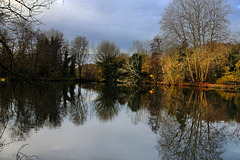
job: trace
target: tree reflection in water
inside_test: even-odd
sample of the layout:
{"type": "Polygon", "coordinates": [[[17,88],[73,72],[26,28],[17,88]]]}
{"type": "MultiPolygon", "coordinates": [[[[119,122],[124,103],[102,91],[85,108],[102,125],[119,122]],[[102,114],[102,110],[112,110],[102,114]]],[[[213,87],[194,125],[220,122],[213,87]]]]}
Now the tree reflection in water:
{"type": "MultiPolygon", "coordinates": [[[[72,122],[77,125],[83,124],[86,120],[87,107],[84,96],[88,95],[82,95],[81,91],[81,87],[78,86],[77,92],[75,92],[75,85],[53,84],[45,84],[42,86],[32,86],[28,84],[2,83],[4,84],[0,84],[0,113],[1,117],[0,121],[1,125],[0,132],[1,130],[1,140],[6,128],[7,128],[11,134],[11,142],[24,140],[31,135],[31,131],[35,130],[36,131],[40,129],[44,126],[48,126],[49,128],[53,128],[60,127],[63,120],[67,115],[72,122]]],[[[1,147],[10,142],[4,142],[0,141],[1,147]]]]}
{"type": "MultiPolygon", "coordinates": [[[[178,88],[171,88],[169,89],[160,91],[162,94],[154,99],[158,99],[161,106],[158,107],[154,104],[151,105],[150,113],[149,124],[152,129],[157,136],[158,145],[156,148],[163,159],[220,159],[225,150],[224,145],[230,140],[239,140],[239,137],[235,135],[239,133],[239,124],[233,122],[231,127],[227,122],[232,121],[231,115],[226,112],[229,108],[228,103],[224,102],[220,97],[208,92],[193,90],[190,92],[185,92],[178,88]],[[236,128],[233,130],[229,128],[236,128]]],[[[239,119],[239,118],[235,111],[234,119],[239,119]]]]}
{"type": "Polygon", "coordinates": [[[94,99],[94,109],[96,113],[100,120],[104,121],[111,120],[115,117],[113,116],[117,116],[120,109],[120,105],[119,105],[117,100],[118,98],[118,91],[115,85],[111,84],[109,84],[101,86],[99,92],[98,90],[98,95],[96,99],[95,101],[94,99]]]}
{"type": "Polygon", "coordinates": [[[139,87],[119,86],[111,84],[106,85],[102,84],[86,84],[78,85],[72,84],[50,83],[43,86],[32,86],[25,84],[3,83],[0,86],[0,149],[4,149],[4,145],[9,144],[2,138],[6,129],[11,133],[12,140],[10,142],[24,140],[31,135],[31,132],[39,130],[44,126],[51,128],[55,128],[60,127],[64,119],[68,118],[73,123],[78,126],[85,124],[89,117],[94,115],[102,121],[111,121],[119,114],[121,110],[130,109],[135,124],[146,121],[148,125],[156,136],[158,144],[156,147],[160,157],[164,159],[221,159],[222,152],[225,152],[224,144],[232,141],[239,142],[240,102],[240,94],[220,91],[205,91],[172,87],[151,87],[153,86],[139,87]]]}
{"type": "Polygon", "coordinates": [[[71,106],[69,107],[69,111],[70,119],[74,124],[79,125],[83,125],[84,123],[87,119],[88,105],[86,99],[88,95],[87,95],[88,93],[87,92],[83,93],[80,85],[77,85],[76,88],[74,87],[76,86],[72,85],[70,87],[70,96],[72,96],[68,99],[70,99],[71,106]],[[77,90],[75,92],[74,89],[75,89],[77,90]]]}

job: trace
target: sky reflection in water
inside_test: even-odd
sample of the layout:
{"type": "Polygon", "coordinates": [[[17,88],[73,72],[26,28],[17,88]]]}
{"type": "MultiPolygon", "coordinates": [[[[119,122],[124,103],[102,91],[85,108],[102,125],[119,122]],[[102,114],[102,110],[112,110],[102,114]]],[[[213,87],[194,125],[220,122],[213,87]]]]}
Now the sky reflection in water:
{"type": "Polygon", "coordinates": [[[190,89],[147,86],[142,88],[134,87],[113,86],[98,84],[71,85],[61,84],[47,84],[42,87],[32,87],[27,85],[11,84],[0,84],[0,101],[1,125],[0,132],[2,136],[0,140],[1,147],[0,156],[1,159],[14,159],[13,155],[17,152],[22,145],[29,144],[20,151],[27,155],[36,155],[41,159],[82,159],[86,160],[95,159],[99,160],[110,159],[114,160],[169,159],[237,159],[240,155],[239,137],[240,121],[239,112],[240,114],[240,94],[236,93],[219,91],[202,91],[190,89]]]}

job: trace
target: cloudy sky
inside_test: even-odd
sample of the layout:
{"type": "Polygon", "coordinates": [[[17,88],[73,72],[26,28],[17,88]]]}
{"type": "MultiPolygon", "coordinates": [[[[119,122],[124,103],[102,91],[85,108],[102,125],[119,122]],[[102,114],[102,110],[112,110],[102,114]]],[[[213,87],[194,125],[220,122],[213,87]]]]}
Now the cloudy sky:
{"type": "MultiPolygon", "coordinates": [[[[86,36],[88,40],[96,45],[100,40],[107,40],[114,41],[122,50],[127,51],[131,47],[134,40],[138,40],[142,41],[151,40],[159,31],[159,25],[158,23],[161,18],[161,14],[167,6],[171,0],[63,0],[57,0],[50,8],[50,10],[44,11],[44,15],[43,22],[46,24],[41,28],[45,29],[49,29],[53,28],[63,32],[66,38],[70,41],[77,35],[86,36]]],[[[232,7],[233,12],[229,17],[231,24],[230,29],[236,31],[240,31],[240,0],[227,0],[232,7]]]]}

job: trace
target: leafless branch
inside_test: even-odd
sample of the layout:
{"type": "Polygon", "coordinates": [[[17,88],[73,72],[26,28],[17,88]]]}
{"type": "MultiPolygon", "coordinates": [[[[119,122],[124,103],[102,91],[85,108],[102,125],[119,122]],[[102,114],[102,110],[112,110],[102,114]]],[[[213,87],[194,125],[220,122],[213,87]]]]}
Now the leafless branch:
{"type": "Polygon", "coordinates": [[[42,13],[42,8],[49,8],[49,7],[55,0],[13,0],[3,1],[4,0],[0,1],[0,15],[1,21],[0,19],[0,24],[6,25],[7,23],[22,20],[31,21],[35,23],[41,23],[41,18],[37,18],[38,15],[42,13]]]}

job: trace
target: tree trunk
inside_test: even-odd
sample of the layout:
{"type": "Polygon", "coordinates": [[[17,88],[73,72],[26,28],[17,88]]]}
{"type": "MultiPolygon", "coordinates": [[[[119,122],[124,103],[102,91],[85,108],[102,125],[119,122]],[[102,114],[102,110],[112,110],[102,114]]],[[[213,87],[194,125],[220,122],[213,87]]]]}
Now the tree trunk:
{"type": "Polygon", "coordinates": [[[78,67],[79,71],[78,69],[79,79],[80,80],[82,80],[82,66],[80,64],[78,67]]]}

